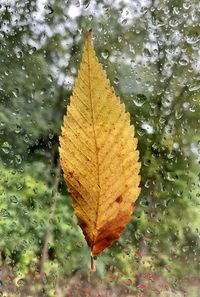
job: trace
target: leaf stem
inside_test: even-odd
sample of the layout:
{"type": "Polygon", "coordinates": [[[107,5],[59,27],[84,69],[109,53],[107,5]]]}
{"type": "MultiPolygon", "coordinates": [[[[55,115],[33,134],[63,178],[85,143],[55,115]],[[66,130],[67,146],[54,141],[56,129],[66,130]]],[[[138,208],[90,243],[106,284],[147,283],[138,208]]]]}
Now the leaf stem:
{"type": "Polygon", "coordinates": [[[93,254],[91,252],[91,266],[90,270],[91,272],[95,272],[96,270],[94,258],[93,254]]]}

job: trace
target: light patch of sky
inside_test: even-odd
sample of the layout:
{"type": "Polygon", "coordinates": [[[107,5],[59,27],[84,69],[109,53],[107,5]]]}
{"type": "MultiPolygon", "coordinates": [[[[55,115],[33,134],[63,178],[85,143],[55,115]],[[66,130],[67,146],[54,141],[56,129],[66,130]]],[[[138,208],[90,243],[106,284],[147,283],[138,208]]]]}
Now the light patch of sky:
{"type": "Polygon", "coordinates": [[[57,65],[52,65],[51,68],[52,75],[56,78],[57,78],[57,81],[59,85],[63,85],[63,84],[69,87],[70,89],[73,86],[74,82],[74,78],[72,76],[68,75],[67,76],[65,72],[61,72],[59,67],[55,66],[57,65]]]}
{"type": "Polygon", "coordinates": [[[79,16],[81,15],[81,11],[80,8],[74,5],[70,5],[69,9],[68,10],[68,16],[73,19],[74,19],[79,16]]]}
{"type": "Polygon", "coordinates": [[[1,2],[0,2],[3,7],[4,4],[8,6],[10,5],[10,6],[14,5],[16,1],[14,0],[1,0],[1,2]]]}
{"type": "Polygon", "coordinates": [[[57,33],[64,37],[66,35],[65,28],[63,25],[64,24],[57,24],[54,28],[54,33],[57,33]]]}
{"type": "MultiPolygon", "coordinates": [[[[49,0],[38,0],[37,3],[37,11],[34,16],[36,21],[37,26],[33,27],[35,35],[45,32],[44,37],[41,43],[45,43],[46,39],[52,36],[56,33],[60,33],[64,37],[66,33],[66,30],[70,30],[74,31],[77,30],[76,18],[81,15],[86,16],[90,15],[94,15],[98,18],[101,15],[105,14],[105,9],[103,5],[99,5],[97,11],[96,0],[91,0],[87,6],[83,6],[83,1],[80,1],[80,5],[73,4],[69,6],[67,13],[68,18],[65,23],[65,25],[59,24],[51,29],[47,24],[38,22],[43,19],[47,12],[46,13],[47,8],[45,8],[49,0]]],[[[122,0],[125,5],[122,11],[120,21],[123,25],[123,21],[126,20],[124,25],[128,25],[132,22],[134,18],[138,18],[138,16],[142,15],[141,7],[149,7],[151,4],[151,0],[122,0]]],[[[157,54],[152,55],[151,57],[147,57],[144,55],[137,55],[133,52],[131,54],[131,58],[120,59],[119,55],[113,56],[109,59],[113,62],[117,60],[120,64],[120,61],[128,65],[133,62],[133,54],[134,56],[134,63],[144,64],[149,61],[153,63],[157,60],[157,54]]],[[[156,52],[157,48],[157,41],[154,33],[159,28],[152,24],[149,36],[149,43],[145,44],[150,52],[156,52]]],[[[107,0],[107,5],[119,9],[121,0],[107,0]]],[[[180,33],[176,29],[173,34],[173,41],[177,44],[179,43],[182,37],[180,33]]],[[[181,48],[177,47],[175,52],[166,54],[169,59],[179,52],[181,48]]],[[[197,70],[200,70],[200,60],[192,66],[197,70]]],[[[171,67],[165,70],[167,76],[171,76],[171,67]]],[[[64,45],[65,47],[69,40],[64,40],[64,45]]],[[[34,41],[30,43],[36,47],[37,47],[34,41]]]]}
{"type": "MultiPolygon", "coordinates": [[[[125,4],[125,8],[123,10],[121,15],[120,22],[122,22],[126,19],[126,24],[130,24],[133,18],[135,18],[141,15],[141,9],[143,6],[147,6],[152,2],[149,0],[124,0],[123,3],[125,4]]],[[[86,8],[81,2],[79,6],[74,5],[74,4],[70,5],[69,9],[68,10],[68,16],[72,19],[74,19],[82,14],[89,14],[87,13],[95,14],[98,16],[102,15],[106,12],[102,5],[99,5],[98,10],[99,11],[95,11],[96,1],[92,0],[91,0],[89,4],[86,8]]],[[[108,6],[111,6],[117,9],[121,8],[120,7],[121,0],[117,0],[113,1],[114,0],[108,0],[107,3],[108,6]]]]}
{"type": "Polygon", "coordinates": [[[71,38],[66,39],[68,40],[63,40],[61,41],[61,45],[64,47],[68,46],[72,46],[73,42],[73,39],[71,38]]]}
{"type": "Polygon", "coordinates": [[[197,156],[197,160],[199,163],[200,159],[200,151],[197,146],[196,143],[192,143],[191,146],[191,150],[193,153],[193,154],[197,156]]]}
{"type": "Polygon", "coordinates": [[[37,9],[33,14],[33,16],[36,21],[41,21],[39,20],[43,19],[45,12],[45,7],[47,3],[47,0],[41,0],[36,2],[37,8],[37,9]]]}
{"type": "MultiPolygon", "coordinates": [[[[200,54],[200,50],[198,50],[197,57],[199,57],[195,59],[195,64],[194,62],[192,66],[195,71],[198,72],[200,71],[200,58],[199,60],[200,54]]],[[[197,89],[199,89],[198,87],[197,89]]]]}
{"type": "Polygon", "coordinates": [[[65,76],[64,83],[64,85],[71,87],[73,86],[74,82],[74,77],[70,76],[65,76]]]}
{"type": "MultiPolygon", "coordinates": [[[[126,6],[127,4],[127,9],[128,7],[132,8],[130,7],[134,7],[141,6],[139,7],[145,6],[149,6],[151,4],[151,0],[124,0],[123,2],[126,6]]],[[[114,0],[108,0],[107,3],[108,5],[112,5],[114,7],[118,9],[119,7],[120,9],[120,6],[121,0],[117,0],[113,1],[114,0]]]]}
{"type": "MultiPolygon", "coordinates": [[[[122,12],[121,17],[119,21],[124,25],[130,25],[135,17],[136,19],[142,15],[142,9],[143,7],[147,7],[151,4],[151,0],[124,0],[123,2],[125,5],[125,7],[122,12]]],[[[117,9],[121,8],[120,7],[121,0],[116,0],[113,2],[112,0],[108,0],[108,3],[117,9]]]]}
{"type": "MultiPolygon", "coordinates": [[[[104,9],[102,4],[99,4],[98,6],[98,10],[96,9],[96,5],[97,5],[95,0],[91,0],[87,6],[84,6],[83,3],[78,3],[81,5],[77,6],[73,4],[70,5],[68,11],[68,16],[73,20],[74,20],[79,16],[82,14],[83,16],[87,16],[90,14],[94,16],[94,15],[98,17],[101,15],[103,15],[105,13],[105,9],[104,9]]],[[[112,2],[111,4],[114,6],[114,5],[112,2]]]]}

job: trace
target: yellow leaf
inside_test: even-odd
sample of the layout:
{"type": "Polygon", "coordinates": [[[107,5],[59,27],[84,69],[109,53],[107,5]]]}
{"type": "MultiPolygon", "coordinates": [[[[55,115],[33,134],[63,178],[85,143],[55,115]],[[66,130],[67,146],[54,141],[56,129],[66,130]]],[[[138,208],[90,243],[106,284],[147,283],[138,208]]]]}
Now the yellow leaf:
{"type": "Polygon", "coordinates": [[[91,32],[87,33],[81,64],[80,67],[68,108],[65,116],[60,139],[60,149],[61,165],[64,173],[64,177],[73,201],[73,206],[80,225],[93,255],[97,255],[116,240],[118,239],[126,224],[130,221],[137,197],[140,191],[139,185],[140,179],[139,173],[140,165],[138,161],[139,154],[136,149],[137,141],[134,137],[134,127],[130,125],[130,117],[129,113],[125,113],[125,107],[116,96],[114,90],[111,86],[101,65],[98,61],[92,43],[91,32]]]}

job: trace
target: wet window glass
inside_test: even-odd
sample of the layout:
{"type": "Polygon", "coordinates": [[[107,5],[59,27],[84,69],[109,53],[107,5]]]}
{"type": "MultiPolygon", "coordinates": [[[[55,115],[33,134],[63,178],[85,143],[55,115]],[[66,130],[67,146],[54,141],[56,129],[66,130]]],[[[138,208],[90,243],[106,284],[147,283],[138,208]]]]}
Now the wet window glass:
{"type": "MultiPolygon", "coordinates": [[[[0,5],[0,296],[59,297],[126,297],[183,296],[198,297],[200,284],[199,273],[200,237],[200,96],[200,4],[198,0],[109,0],[105,1],[71,0],[34,0],[30,1],[12,0],[1,0],[0,5]],[[130,113],[130,122],[134,126],[140,163],[141,191],[134,204],[135,208],[130,220],[117,240],[94,258],[96,271],[91,273],[91,259],[90,250],[79,224],[86,230],[88,225],[77,218],[75,214],[81,215],[78,207],[81,197],[78,193],[80,186],[79,182],[67,186],[60,163],[59,142],[63,121],[80,65],[87,32],[91,30],[94,48],[97,56],[125,110],[130,113]],[[70,188],[76,202],[72,204],[70,188]]],[[[109,208],[105,206],[104,222],[102,234],[116,229],[123,216],[111,222],[109,208]]],[[[94,120],[95,115],[77,108],[74,113],[79,113],[82,122],[74,123],[77,132],[78,127],[87,135],[83,118],[94,120]]],[[[86,201],[89,211],[85,213],[89,222],[94,219],[91,214],[94,184],[92,175],[86,190],[91,200],[86,201]]],[[[78,161],[83,154],[84,148],[88,147],[88,153],[84,151],[85,158],[90,161],[90,153],[93,149],[89,141],[83,145],[79,154],[69,149],[71,156],[78,161]]],[[[125,136],[121,125],[115,140],[110,147],[116,155],[124,155],[117,143],[125,136]]],[[[117,195],[115,201],[120,213],[127,208],[123,196],[117,195]]],[[[121,181],[127,182],[123,175],[118,183],[112,178],[116,194],[121,181]]],[[[101,110],[108,114],[109,95],[101,110]]],[[[83,87],[79,87],[82,93],[88,85],[81,75],[83,87]]],[[[127,161],[126,171],[131,172],[132,165],[127,161]]],[[[77,178],[72,171],[69,178],[77,178]]],[[[110,169],[115,162],[110,158],[110,169]]],[[[113,103],[112,113],[117,108],[113,103]]],[[[100,93],[97,83],[95,91],[100,93]]],[[[119,176],[120,168],[114,173],[119,176]]],[[[97,192],[102,187],[97,184],[97,192]]],[[[98,68],[89,71],[98,72],[98,68]]]]}

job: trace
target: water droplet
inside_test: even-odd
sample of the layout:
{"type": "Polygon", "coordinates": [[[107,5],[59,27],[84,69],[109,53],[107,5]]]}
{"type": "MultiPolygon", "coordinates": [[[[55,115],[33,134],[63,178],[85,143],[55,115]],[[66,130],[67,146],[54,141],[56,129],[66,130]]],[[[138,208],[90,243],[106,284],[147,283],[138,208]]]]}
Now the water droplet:
{"type": "Polygon", "coordinates": [[[83,248],[84,244],[82,241],[78,241],[77,243],[76,241],[76,246],[79,248],[83,248]]]}
{"type": "Polygon", "coordinates": [[[22,58],[23,56],[23,52],[21,51],[17,51],[16,55],[18,59],[22,58]]]}
{"type": "Polygon", "coordinates": [[[53,139],[54,135],[53,131],[52,133],[51,131],[49,134],[49,139],[53,139]]]}
{"type": "Polygon", "coordinates": [[[168,172],[166,175],[166,179],[169,181],[173,181],[171,182],[175,181],[175,179],[172,175],[172,174],[168,172]]]}
{"type": "Polygon", "coordinates": [[[169,21],[169,25],[173,28],[178,26],[179,24],[179,23],[178,19],[173,19],[169,21]]]}
{"type": "Polygon", "coordinates": [[[146,6],[142,6],[140,10],[141,14],[146,14],[148,10],[146,6]]]}
{"type": "Polygon", "coordinates": [[[19,155],[15,155],[15,161],[17,164],[21,164],[22,160],[22,157],[19,155]]]}
{"type": "Polygon", "coordinates": [[[105,51],[101,53],[101,56],[105,59],[107,59],[109,56],[109,52],[107,51],[105,51]]]}
{"type": "Polygon", "coordinates": [[[121,43],[122,39],[122,37],[120,35],[118,38],[118,42],[121,43]]]}
{"type": "Polygon", "coordinates": [[[116,76],[114,80],[115,81],[113,81],[115,85],[118,85],[119,84],[119,80],[116,76]]]}
{"type": "Polygon", "coordinates": [[[143,52],[146,57],[150,57],[151,55],[151,54],[148,48],[144,48],[143,52]]]}
{"type": "Polygon", "coordinates": [[[200,89],[200,84],[195,85],[197,84],[193,85],[195,84],[191,85],[190,84],[189,91],[196,91],[200,89]]]}
{"type": "Polygon", "coordinates": [[[150,180],[147,180],[145,183],[145,187],[148,188],[150,187],[150,180]]]}
{"type": "Polygon", "coordinates": [[[188,110],[190,106],[190,103],[188,102],[184,102],[183,105],[182,105],[185,110],[188,110]]]}
{"type": "Polygon", "coordinates": [[[51,82],[53,82],[53,78],[51,74],[48,75],[48,80],[51,82]]]}
{"type": "Polygon", "coordinates": [[[183,3],[183,7],[186,11],[187,10],[191,7],[191,3],[189,2],[185,2],[183,3]]]}
{"type": "Polygon", "coordinates": [[[29,142],[29,138],[27,134],[25,134],[24,137],[24,142],[28,144],[29,142]]]}
{"type": "Polygon", "coordinates": [[[15,97],[16,99],[17,97],[17,93],[14,91],[12,91],[12,93],[15,97]]]}
{"type": "Polygon", "coordinates": [[[169,159],[172,159],[176,156],[174,154],[170,153],[167,155],[168,160],[169,159]]]}
{"type": "Polygon", "coordinates": [[[143,235],[142,234],[139,230],[136,230],[135,235],[136,240],[140,240],[141,239],[143,235]]]}
{"type": "Polygon", "coordinates": [[[137,77],[139,78],[136,78],[136,82],[137,84],[141,84],[142,81],[141,78],[137,77]]]}
{"type": "Polygon", "coordinates": [[[103,23],[102,25],[100,22],[98,29],[99,32],[102,32],[104,29],[103,23]]]}
{"type": "Polygon", "coordinates": [[[24,186],[22,183],[18,183],[16,186],[17,190],[21,190],[24,186]]]}
{"type": "Polygon", "coordinates": [[[10,195],[10,202],[13,204],[17,204],[18,202],[18,198],[16,196],[12,195],[11,197],[10,195]]]}
{"type": "Polygon", "coordinates": [[[188,65],[189,62],[187,58],[183,58],[179,60],[179,64],[182,66],[184,66],[188,65]]]}
{"type": "Polygon", "coordinates": [[[122,25],[125,25],[127,23],[127,19],[123,19],[122,21],[122,25]]]}
{"type": "Polygon", "coordinates": [[[197,106],[194,105],[190,106],[189,110],[192,112],[195,112],[196,111],[196,107],[197,106]]]}
{"type": "Polygon", "coordinates": [[[2,150],[5,154],[9,154],[10,151],[12,147],[8,142],[4,142],[1,148],[2,150]]]}
{"type": "Polygon", "coordinates": [[[80,1],[78,0],[76,0],[75,5],[76,7],[80,7],[80,1]]]}
{"type": "Polygon", "coordinates": [[[47,14],[49,14],[49,15],[54,13],[54,9],[49,5],[45,5],[44,9],[45,8],[47,12],[47,14]]]}
{"type": "Polygon", "coordinates": [[[189,44],[193,44],[197,43],[200,39],[199,35],[195,34],[194,35],[190,35],[186,36],[186,42],[189,44]]]}
{"type": "Polygon", "coordinates": [[[21,131],[22,133],[22,127],[18,125],[17,124],[17,129],[16,127],[15,131],[18,135],[21,131]]]}
{"type": "Polygon", "coordinates": [[[0,213],[0,217],[1,215],[4,219],[5,218],[10,216],[10,213],[5,209],[1,209],[0,213]]]}
{"type": "Polygon", "coordinates": [[[36,47],[31,47],[28,52],[31,56],[36,50],[36,47]]]}
{"type": "Polygon", "coordinates": [[[137,96],[137,97],[133,99],[133,103],[138,107],[139,107],[143,106],[146,100],[146,97],[144,96],[137,96]]]}
{"type": "Polygon", "coordinates": [[[90,0],[88,1],[89,0],[85,0],[83,3],[84,8],[87,9],[88,8],[90,4],[90,0]]]}
{"type": "Polygon", "coordinates": [[[89,21],[92,21],[93,19],[93,15],[89,15],[88,17],[89,21]]]}
{"type": "Polygon", "coordinates": [[[187,252],[189,250],[189,246],[183,246],[182,250],[183,252],[187,252]]]}
{"type": "Polygon", "coordinates": [[[175,118],[178,120],[182,118],[183,114],[182,109],[178,110],[176,110],[175,113],[175,118]]]}
{"type": "Polygon", "coordinates": [[[17,281],[17,285],[20,287],[24,287],[26,284],[26,280],[22,278],[17,281]]]}
{"type": "Polygon", "coordinates": [[[135,49],[133,45],[129,44],[129,51],[134,54],[135,54],[135,49]]]}

